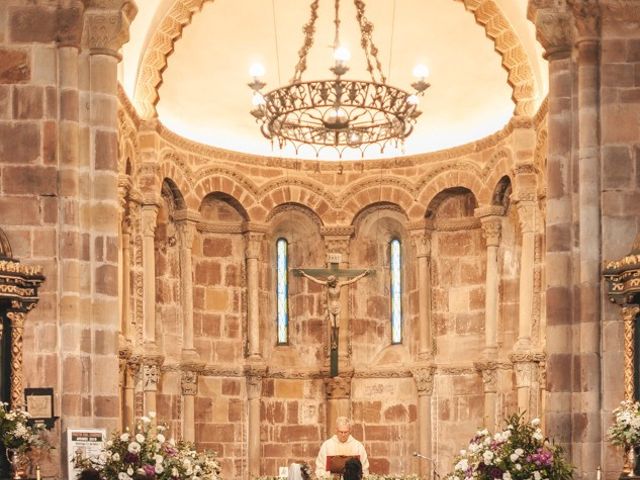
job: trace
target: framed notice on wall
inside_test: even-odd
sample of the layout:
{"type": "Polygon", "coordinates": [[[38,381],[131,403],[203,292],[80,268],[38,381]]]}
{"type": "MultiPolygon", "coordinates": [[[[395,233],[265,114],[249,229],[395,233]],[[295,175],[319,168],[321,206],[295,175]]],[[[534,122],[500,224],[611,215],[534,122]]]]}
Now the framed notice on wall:
{"type": "Polygon", "coordinates": [[[68,479],[76,479],[81,470],[75,469],[73,460],[77,454],[87,458],[97,458],[101,452],[106,442],[106,429],[68,429],[66,439],[66,448],[68,460],[68,479]]]}

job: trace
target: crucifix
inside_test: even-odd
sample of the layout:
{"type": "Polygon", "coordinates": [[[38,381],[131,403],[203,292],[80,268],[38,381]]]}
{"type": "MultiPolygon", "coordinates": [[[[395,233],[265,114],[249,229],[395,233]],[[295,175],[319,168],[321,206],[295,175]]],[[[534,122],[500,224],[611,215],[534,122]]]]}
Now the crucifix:
{"type": "Polygon", "coordinates": [[[330,268],[310,268],[292,269],[296,275],[304,277],[313,282],[327,287],[326,289],[327,305],[331,327],[330,350],[330,376],[334,377],[338,375],[338,355],[340,300],[340,292],[342,287],[356,282],[367,275],[375,273],[374,270],[366,269],[340,269],[339,264],[341,261],[341,254],[337,253],[331,253],[327,255],[327,262],[330,268]],[[346,278],[348,280],[339,281],[339,277],[346,278]]]}

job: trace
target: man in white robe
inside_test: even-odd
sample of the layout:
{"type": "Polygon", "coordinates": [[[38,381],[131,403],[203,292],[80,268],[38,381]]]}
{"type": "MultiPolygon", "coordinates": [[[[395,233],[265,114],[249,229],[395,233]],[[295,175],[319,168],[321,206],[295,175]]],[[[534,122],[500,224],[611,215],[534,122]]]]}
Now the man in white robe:
{"type": "Polygon", "coordinates": [[[323,443],[316,459],[316,478],[330,477],[332,473],[327,470],[327,457],[332,456],[358,456],[362,466],[362,471],[365,476],[369,474],[369,464],[367,454],[362,443],[351,436],[351,421],[346,417],[338,417],[336,420],[336,434],[323,443]]]}

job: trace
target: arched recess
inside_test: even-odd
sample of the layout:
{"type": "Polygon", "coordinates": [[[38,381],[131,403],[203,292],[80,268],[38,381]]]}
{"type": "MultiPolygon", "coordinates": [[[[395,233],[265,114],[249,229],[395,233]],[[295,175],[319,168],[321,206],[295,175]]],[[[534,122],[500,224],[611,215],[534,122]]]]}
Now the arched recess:
{"type": "MultiPolygon", "coordinates": [[[[501,56],[501,64],[508,74],[508,82],[513,90],[512,96],[515,106],[514,115],[530,115],[534,114],[536,89],[531,62],[518,36],[494,0],[455,0],[462,1],[466,9],[472,12],[477,23],[485,29],[487,37],[494,42],[496,52],[501,56]]],[[[168,64],[168,57],[174,52],[174,44],[181,37],[183,29],[191,23],[194,14],[201,10],[204,2],[214,0],[175,0],[151,37],[141,61],[135,89],[134,102],[141,118],[146,119],[157,117],[156,105],[159,99],[158,91],[163,81],[162,75],[168,64]]]]}
{"type": "MultiPolygon", "coordinates": [[[[373,268],[376,275],[365,277],[349,288],[349,339],[353,365],[356,370],[397,371],[411,364],[412,355],[417,349],[417,320],[418,316],[417,297],[416,259],[407,229],[407,216],[400,206],[384,202],[372,204],[360,211],[354,220],[354,237],[350,244],[350,263],[353,268],[373,268]],[[391,314],[390,242],[394,239],[400,240],[402,255],[401,275],[402,297],[402,344],[392,344],[391,314]]],[[[390,422],[399,438],[412,439],[417,437],[417,422],[407,413],[417,408],[415,395],[410,384],[411,378],[385,378],[386,388],[395,392],[393,401],[395,413],[383,403],[378,421],[364,413],[371,408],[372,398],[367,393],[367,379],[354,378],[352,385],[352,406],[355,422],[367,422],[367,428],[388,428],[390,422]]],[[[389,471],[401,471],[413,447],[409,441],[388,457],[389,471]]]]}
{"type": "Polygon", "coordinates": [[[189,198],[189,203],[195,203],[201,206],[207,196],[215,192],[224,194],[233,199],[240,208],[243,213],[244,218],[248,221],[262,221],[266,215],[266,209],[256,201],[258,194],[258,188],[253,182],[236,172],[225,168],[214,167],[194,172],[199,179],[194,185],[192,192],[193,198],[189,198]]]}
{"type": "Polygon", "coordinates": [[[434,201],[439,201],[436,197],[445,191],[462,188],[471,192],[477,204],[479,198],[490,198],[490,192],[479,177],[469,171],[454,170],[452,171],[444,171],[430,179],[424,186],[418,195],[416,203],[409,212],[409,215],[412,220],[418,220],[428,216],[428,211],[434,201]]]}
{"type": "Polygon", "coordinates": [[[437,356],[443,361],[456,361],[455,352],[466,351],[469,359],[480,354],[484,341],[484,308],[486,251],[479,220],[473,214],[478,205],[477,198],[470,189],[462,187],[451,187],[438,192],[429,203],[427,209],[427,217],[433,225],[431,239],[432,279],[432,313],[433,323],[432,330],[436,345],[437,356]]]}
{"type": "Polygon", "coordinates": [[[340,202],[343,211],[351,218],[355,221],[360,212],[373,204],[388,203],[398,205],[405,213],[409,211],[414,204],[413,187],[408,182],[397,179],[389,178],[379,178],[359,183],[354,185],[341,195],[340,202]]]}
{"type": "MultiPolygon", "coordinates": [[[[199,219],[192,249],[193,281],[193,322],[194,346],[202,363],[220,371],[232,370],[244,361],[247,319],[245,241],[243,232],[248,215],[238,198],[220,190],[204,195],[198,207],[199,219]]],[[[220,390],[220,383],[233,385],[229,394],[216,399],[216,407],[226,411],[233,411],[232,405],[240,402],[239,390],[234,394],[238,379],[222,376],[200,376],[195,401],[196,405],[211,406],[211,392],[220,390]]],[[[195,428],[196,444],[203,448],[211,448],[213,440],[207,433],[216,428],[219,419],[213,415],[197,416],[195,428]]],[[[231,438],[215,439],[221,449],[241,449],[242,443],[235,440],[239,437],[232,434],[231,438]]],[[[238,413],[238,430],[245,428],[238,413]]]]}
{"type": "Polygon", "coordinates": [[[413,265],[415,254],[410,253],[410,239],[407,232],[407,217],[405,212],[397,205],[386,202],[380,202],[366,207],[358,213],[353,222],[355,233],[351,243],[350,260],[354,267],[370,268],[375,270],[375,276],[361,280],[356,287],[368,293],[354,297],[351,321],[354,364],[365,364],[373,359],[381,364],[396,363],[409,360],[409,352],[416,346],[411,339],[417,336],[411,334],[411,320],[414,313],[408,304],[408,299],[416,285],[415,272],[410,268],[404,268],[402,281],[404,293],[403,297],[404,327],[403,338],[407,340],[401,348],[396,348],[391,352],[384,351],[391,345],[389,247],[391,240],[395,238],[401,241],[405,265],[413,265]]]}
{"type": "MultiPolygon", "coordinates": [[[[161,185],[160,198],[154,239],[155,279],[156,339],[159,350],[163,354],[165,363],[175,363],[179,361],[182,347],[183,335],[182,328],[183,322],[180,289],[180,246],[176,222],[176,213],[185,208],[184,198],[178,186],[170,179],[164,178],[161,185]]],[[[163,374],[162,382],[163,388],[159,396],[164,397],[163,401],[158,401],[158,414],[168,420],[172,430],[180,427],[180,418],[171,407],[172,403],[179,401],[179,396],[168,393],[179,386],[179,377],[171,372],[163,374]]]]}
{"type": "Polygon", "coordinates": [[[263,267],[269,274],[265,294],[265,301],[260,310],[268,313],[263,316],[261,330],[266,333],[261,346],[274,364],[283,365],[295,365],[299,367],[306,365],[321,365],[326,344],[325,330],[324,289],[320,286],[292,274],[290,270],[299,268],[322,267],[325,263],[325,248],[321,232],[322,222],[316,213],[306,206],[293,203],[286,203],[275,208],[268,217],[268,233],[266,239],[266,253],[263,267]],[[275,270],[272,266],[276,264],[275,248],[276,242],[281,237],[288,242],[289,281],[289,348],[274,347],[276,340],[276,308],[275,299],[276,283],[275,270]]]}
{"type": "Polygon", "coordinates": [[[259,194],[259,202],[262,207],[268,211],[264,221],[268,221],[268,218],[273,216],[277,209],[286,204],[296,204],[305,206],[321,219],[322,223],[331,223],[335,221],[335,217],[337,206],[336,200],[332,194],[326,191],[325,187],[321,184],[304,179],[294,178],[287,178],[287,179],[270,182],[261,187],[259,194]]]}
{"type": "Polygon", "coordinates": [[[199,203],[195,198],[193,194],[195,183],[193,172],[182,158],[174,150],[169,150],[160,152],[160,161],[158,165],[158,173],[161,178],[170,178],[183,194],[184,201],[187,208],[197,210],[199,203]]]}
{"type": "MultiPolygon", "coordinates": [[[[321,220],[309,207],[298,204],[288,203],[279,206],[271,212],[268,218],[268,232],[265,239],[260,271],[265,272],[260,288],[260,313],[261,347],[265,360],[275,377],[282,368],[289,373],[307,372],[311,374],[308,378],[296,380],[297,385],[305,390],[304,402],[306,414],[300,417],[298,426],[307,432],[303,438],[294,436],[287,439],[286,448],[292,451],[304,451],[310,443],[322,443],[322,429],[316,428],[325,421],[325,408],[324,383],[317,373],[326,365],[329,342],[324,287],[292,274],[291,269],[306,267],[322,267],[325,263],[325,249],[321,231],[321,220]],[[280,237],[289,241],[289,321],[288,344],[276,346],[276,248],[276,242],[280,237]]],[[[261,405],[267,412],[298,411],[300,397],[285,399],[279,395],[277,390],[263,391],[261,405]]],[[[282,448],[282,440],[277,429],[266,429],[261,440],[263,448],[282,448]]]]}

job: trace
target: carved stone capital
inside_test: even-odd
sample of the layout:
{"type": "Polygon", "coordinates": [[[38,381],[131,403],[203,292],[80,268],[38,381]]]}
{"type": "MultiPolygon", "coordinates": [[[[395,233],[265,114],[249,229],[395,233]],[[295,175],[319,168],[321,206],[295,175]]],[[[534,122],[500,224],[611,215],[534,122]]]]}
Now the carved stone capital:
{"type": "Polygon", "coordinates": [[[431,231],[423,228],[421,229],[410,230],[410,237],[416,249],[416,257],[429,257],[431,254],[431,231]]]}
{"type": "MultiPolygon", "coordinates": [[[[483,234],[485,238],[487,246],[498,246],[500,242],[501,235],[502,221],[502,217],[495,215],[485,215],[480,217],[483,234]]],[[[478,216],[477,212],[478,210],[476,208],[476,216],[478,216]]],[[[499,208],[503,211],[502,207],[499,208]]]]}
{"type": "Polygon", "coordinates": [[[492,361],[485,362],[479,362],[475,363],[475,368],[481,373],[484,387],[484,393],[495,393],[497,390],[497,372],[498,366],[496,362],[492,361]]]}
{"type": "Polygon", "coordinates": [[[141,212],[141,222],[142,232],[143,236],[148,237],[154,237],[157,224],[158,207],[154,204],[146,204],[142,205],[141,212]]]}
{"type": "Polygon", "coordinates": [[[536,36],[545,50],[545,57],[552,61],[555,58],[565,58],[570,54],[573,42],[573,32],[571,22],[571,17],[568,11],[561,8],[541,8],[536,11],[534,18],[534,22],[536,26],[536,36]]]}
{"type": "Polygon", "coordinates": [[[533,383],[535,379],[537,372],[537,364],[534,362],[518,362],[514,364],[514,369],[516,377],[516,388],[526,387],[530,387],[533,383]]]}
{"type": "Polygon", "coordinates": [[[267,367],[262,363],[258,363],[252,364],[245,365],[244,369],[247,385],[247,395],[249,400],[260,398],[262,393],[262,386],[263,380],[267,375],[267,367]]]}
{"type": "Polygon", "coordinates": [[[530,233],[535,231],[537,204],[533,201],[523,201],[519,200],[516,204],[516,206],[518,213],[518,218],[521,227],[522,233],[530,233]]]}
{"type": "Polygon", "coordinates": [[[343,372],[340,376],[325,378],[324,381],[327,399],[341,399],[350,398],[351,394],[351,388],[353,373],[353,371],[349,372],[343,372]]]}
{"type": "Polygon", "coordinates": [[[143,386],[144,391],[157,391],[157,387],[160,379],[160,369],[159,365],[153,364],[145,364],[142,366],[143,386]]]}
{"type": "Polygon", "coordinates": [[[421,367],[416,367],[411,369],[411,372],[414,378],[418,392],[418,396],[432,395],[433,391],[434,383],[434,378],[436,370],[436,367],[432,366],[425,366],[421,367]]]}
{"type": "Polygon", "coordinates": [[[190,220],[185,219],[175,223],[181,248],[188,250],[191,250],[193,243],[196,231],[196,223],[190,220]]]}
{"type": "Polygon", "coordinates": [[[90,5],[85,14],[85,27],[86,41],[92,55],[100,54],[112,56],[120,59],[119,51],[123,44],[128,41],[130,24],[137,13],[137,8],[134,2],[123,0],[108,2],[111,5],[99,4],[101,2],[90,2],[90,5]]]}
{"type": "Polygon", "coordinates": [[[567,0],[573,12],[575,26],[578,33],[577,43],[586,40],[596,40],[599,36],[601,14],[599,0],[567,0]]]}
{"type": "Polygon", "coordinates": [[[181,378],[181,387],[183,395],[197,395],[197,387],[198,373],[193,370],[183,370],[181,378]]]}
{"type": "Polygon", "coordinates": [[[245,232],[245,255],[246,259],[259,259],[263,240],[264,240],[265,234],[261,232],[251,231],[245,232]]]}

